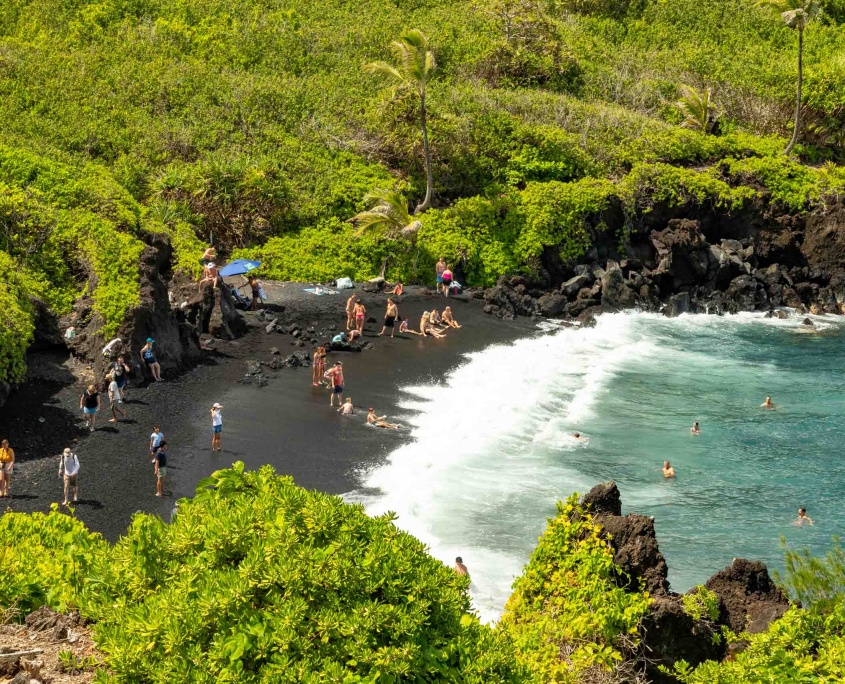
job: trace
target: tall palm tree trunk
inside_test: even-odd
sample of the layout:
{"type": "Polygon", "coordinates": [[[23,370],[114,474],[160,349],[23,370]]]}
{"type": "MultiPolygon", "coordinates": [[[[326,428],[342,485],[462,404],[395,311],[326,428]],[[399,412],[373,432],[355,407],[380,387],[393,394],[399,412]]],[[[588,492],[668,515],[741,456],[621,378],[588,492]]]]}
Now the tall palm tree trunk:
{"type": "Polygon", "coordinates": [[[798,77],[796,103],[794,119],[794,128],[792,137],[783,154],[789,154],[792,150],[797,142],[800,134],[803,73],[803,28],[799,28],[798,33],[798,77]]]}
{"type": "Polygon", "coordinates": [[[420,117],[423,139],[424,152],[426,172],[426,194],[423,202],[417,205],[414,212],[415,215],[425,211],[430,207],[432,194],[433,178],[430,149],[428,137],[426,113],[426,108],[425,91],[420,94],[421,100],[421,106],[420,117]]]}

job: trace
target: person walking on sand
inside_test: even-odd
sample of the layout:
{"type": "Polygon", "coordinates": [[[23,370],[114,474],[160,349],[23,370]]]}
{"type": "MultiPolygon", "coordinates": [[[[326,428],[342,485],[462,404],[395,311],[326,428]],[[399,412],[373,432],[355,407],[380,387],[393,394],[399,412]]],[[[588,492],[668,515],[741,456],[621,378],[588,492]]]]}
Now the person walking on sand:
{"type": "Polygon", "coordinates": [[[436,284],[436,291],[440,293],[442,289],[443,281],[442,277],[443,273],[446,269],[446,264],[444,258],[441,256],[435,266],[436,284]]]}
{"type": "Polygon", "coordinates": [[[771,410],[775,408],[775,406],[771,398],[772,397],[766,396],[765,400],[761,406],[763,408],[768,409],[766,410],[771,410]]]}
{"type": "Polygon", "coordinates": [[[73,502],[78,502],[78,475],[80,467],[79,461],[77,455],[72,452],[70,448],[65,448],[60,458],[59,471],[59,477],[63,477],[63,486],[64,496],[63,505],[67,506],[69,502],[68,496],[71,486],[73,490],[73,502]]]}
{"type": "Polygon", "coordinates": [[[351,397],[347,397],[345,401],[337,411],[343,415],[354,415],[354,408],[351,397]]]}
{"type": "Polygon", "coordinates": [[[131,372],[131,367],[127,364],[125,354],[121,352],[117,357],[117,361],[113,364],[110,372],[117,384],[120,391],[121,397],[124,402],[128,397],[128,377],[131,372]]]}
{"type": "Polygon", "coordinates": [[[395,329],[395,322],[398,315],[398,308],[393,299],[389,298],[387,301],[387,305],[386,310],[383,327],[379,334],[380,336],[384,334],[386,329],[390,328],[390,336],[393,337],[395,329]]]}
{"type": "Polygon", "coordinates": [[[7,497],[9,494],[9,489],[15,461],[15,451],[10,447],[7,439],[3,439],[0,443],[0,497],[7,497]]]}
{"type": "Polygon", "coordinates": [[[156,478],[156,496],[161,498],[164,494],[164,486],[167,470],[167,464],[166,441],[162,441],[155,455],[155,460],[154,471],[156,478]]]}
{"type": "Polygon", "coordinates": [[[812,519],[806,514],[806,509],[802,507],[798,509],[798,517],[793,524],[797,526],[812,525],[814,524],[812,519]]]}
{"type": "Polygon", "coordinates": [[[355,328],[359,334],[363,334],[363,330],[365,319],[366,313],[366,309],[359,298],[356,302],[354,309],[355,323],[355,328]]]}
{"type": "Polygon", "coordinates": [[[451,307],[448,306],[444,308],[442,316],[442,321],[444,325],[457,329],[463,327],[454,319],[451,307]]]}
{"type": "Polygon", "coordinates": [[[665,478],[675,478],[675,471],[668,460],[664,462],[662,471],[665,478]]]}
{"type": "Polygon", "coordinates": [[[160,447],[164,440],[164,435],[158,425],[155,425],[150,436],[149,449],[151,460],[153,463],[155,460],[155,456],[156,450],[160,447]]]}
{"type": "Polygon", "coordinates": [[[125,419],[127,415],[126,411],[119,406],[124,403],[122,397],[117,381],[112,374],[109,377],[108,395],[110,407],[110,411],[112,416],[108,421],[113,423],[118,422],[117,414],[120,414],[121,419],[125,419]]]}
{"type": "Polygon", "coordinates": [[[140,352],[140,356],[142,360],[149,368],[155,381],[158,382],[162,380],[161,375],[161,367],[157,360],[154,350],[155,341],[151,338],[147,338],[146,343],[142,348],[140,352]]]}
{"type": "Polygon", "coordinates": [[[343,390],[344,380],[342,362],[336,362],[333,367],[326,372],[324,377],[328,378],[331,382],[332,390],[330,397],[330,406],[334,407],[334,400],[337,396],[339,407],[343,402],[343,390]]]}
{"type": "Polygon", "coordinates": [[[403,426],[400,424],[392,424],[386,422],[386,416],[382,416],[380,417],[376,416],[374,407],[370,407],[368,410],[367,421],[367,425],[368,425],[380,428],[393,429],[399,429],[403,426]]]}
{"type": "Polygon", "coordinates": [[[86,422],[86,426],[92,433],[96,428],[96,417],[101,405],[100,395],[93,383],[84,391],[80,398],[80,409],[82,409],[86,422]]]}
{"type": "Polygon", "coordinates": [[[469,576],[468,570],[466,566],[463,562],[462,557],[458,556],[455,561],[455,572],[460,575],[464,575],[469,576]]]}
{"type": "Polygon", "coordinates": [[[356,294],[352,294],[348,299],[346,305],[346,312],[347,316],[346,329],[348,330],[352,330],[354,326],[355,322],[355,316],[354,311],[356,302],[358,298],[356,294]]]}
{"type": "Polygon", "coordinates": [[[312,385],[317,386],[321,385],[323,380],[323,374],[325,373],[326,353],[325,346],[321,345],[316,348],[313,356],[312,373],[312,385]]]}
{"type": "Polygon", "coordinates": [[[699,435],[701,431],[699,426],[699,422],[695,421],[692,426],[690,430],[691,434],[695,435],[699,435]]]}
{"type": "Polygon", "coordinates": [[[223,406],[215,402],[210,410],[212,421],[212,433],[211,451],[222,451],[221,441],[221,437],[223,425],[223,419],[222,414],[223,406]]]}

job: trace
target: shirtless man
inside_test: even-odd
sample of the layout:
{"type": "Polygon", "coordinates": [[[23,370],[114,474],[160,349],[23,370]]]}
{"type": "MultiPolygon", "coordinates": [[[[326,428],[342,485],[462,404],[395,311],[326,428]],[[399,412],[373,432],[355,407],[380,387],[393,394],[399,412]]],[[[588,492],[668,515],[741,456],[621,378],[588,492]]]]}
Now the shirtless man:
{"type": "Polygon", "coordinates": [[[668,460],[664,462],[662,471],[665,478],[675,478],[675,471],[668,460]]]}
{"type": "Polygon", "coordinates": [[[696,435],[700,434],[699,422],[697,421],[696,420],[690,430],[691,434],[696,435]]]}
{"type": "Polygon", "coordinates": [[[761,404],[761,407],[770,410],[775,408],[775,406],[773,402],[772,401],[771,397],[767,396],[763,404],[761,404]]]}
{"type": "Polygon", "coordinates": [[[461,328],[461,325],[454,319],[451,307],[448,306],[444,308],[442,316],[442,322],[448,326],[456,329],[461,328]]]}
{"type": "Polygon", "coordinates": [[[797,526],[812,525],[814,524],[812,519],[806,514],[806,509],[802,507],[798,509],[798,518],[793,524],[797,526]]]}
{"type": "Polygon", "coordinates": [[[391,332],[391,337],[394,336],[396,318],[398,317],[398,308],[393,299],[389,298],[387,301],[387,305],[386,310],[383,327],[379,334],[380,336],[384,334],[386,329],[389,328],[391,332]]]}
{"type": "Polygon", "coordinates": [[[200,280],[198,292],[202,292],[203,287],[210,282],[212,287],[215,287],[219,276],[219,272],[214,262],[211,262],[206,265],[202,279],[200,280]]]}
{"type": "Polygon", "coordinates": [[[346,306],[346,311],[347,319],[346,326],[347,330],[351,330],[354,326],[354,309],[357,299],[357,294],[352,294],[347,301],[346,306]]]}
{"type": "Polygon", "coordinates": [[[466,566],[463,562],[462,557],[458,556],[455,561],[455,570],[457,574],[462,575],[469,575],[468,570],[466,566]]]}
{"type": "Polygon", "coordinates": [[[439,294],[443,289],[443,282],[442,275],[446,268],[445,258],[441,257],[437,263],[435,268],[436,276],[436,290],[439,294]]]}
{"type": "Polygon", "coordinates": [[[331,382],[332,386],[332,391],[330,397],[330,406],[334,407],[334,399],[337,395],[339,407],[343,402],[343,385],[344,381],[342,363],[340,362],[336,362],[333,367],[326,372],[324,377],[328,378],[331,382]]]}

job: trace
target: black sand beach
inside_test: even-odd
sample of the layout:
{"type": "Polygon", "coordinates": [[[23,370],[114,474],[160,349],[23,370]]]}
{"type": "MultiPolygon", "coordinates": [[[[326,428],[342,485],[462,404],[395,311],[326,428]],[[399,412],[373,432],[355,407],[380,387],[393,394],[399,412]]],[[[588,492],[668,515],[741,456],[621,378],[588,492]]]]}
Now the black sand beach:
{"type": "MultiPolygon", "coordinates": [[[[242,459],[250,469],[268,463],[303,487],[339,494],[357,488],[360,473],[377,464],[410,433],[365,427],[366,408],[371,405],[397,422],[404,422],[398,406],[404,386],[435,383],[458,364],[464,354],[537,331],[530,321],[507,322],[483,314],[481,301],[467,297],[449,298],[455,317],[464,327],[439,340],[412,335],[378,337],[387,296],[358,291],[367,309],[367,316],[377,320],[366,324],[364,339],[376,345],[362,352],[333,352],[328,361],[343,360],[347,391],[356,406],[356,416],[343,417],[329,407],[329,391],[311,386],[311,368],[266,369],[267,386],[243,383],[247,360],[270,361],[273,346],[284,356],[296,351],[312,352],[314,345],[299,346],[291,334],[265,333],[266,322],[253,313],[247,314],[250,332],[234,342],[220,341],[199,367],[160,383],[130,389],[127,422],[108,423],[105,397],[96,432],[86,432],[78,403],[83,386],[79,371],[62,355],[41,353],[32,357],[30,379],[0,410],[0,436],[8,438],[18,457],[9,498],[0,502],[3,511],[45,511],[62,500],[62,484],[58,474],[58,454],[69,444],[80,457],[80,500],[74,513],[90,527],[113,541],[124,531],[134,511],[157,513],[168,519],[176,499],[192,495],[197,482],[215,470],[242,459]],[[168,496],[155,498],[155,479],[146,448],[153,425],[160,424],[168,443],[168,496]],[[209,447],[211,435],[209,409],[213,402],[224,404],[223,452],[212,454],[209,447]]],[[[302,283],[267,283],[270,309],[286,308],[280,319],[320,331],[334,324],[339,331],[345,325],[344,304],[351,291],[319,296],[304,292],[302,283]]],[[[400,311],[416,328],[422,311],[443,307],[446,299],[422,288],[412,288],[398,300],[400,311]]]]}

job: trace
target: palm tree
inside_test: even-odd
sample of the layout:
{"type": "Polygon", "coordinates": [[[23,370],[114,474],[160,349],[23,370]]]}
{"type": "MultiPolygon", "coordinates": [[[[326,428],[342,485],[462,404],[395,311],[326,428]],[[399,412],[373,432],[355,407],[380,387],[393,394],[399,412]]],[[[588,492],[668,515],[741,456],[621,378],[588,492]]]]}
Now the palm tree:
{"type": "Polygon", "coordinates": [[[698,130],[704,133],[708,133],[714,125],[714,113],[715,109],[712,100],[711,91],[708,87],[703,93],[687,85],[681,85],[682,98],[676,104],[684,118],[682,127],[698,130]]]}
{"type": "Polygon", "coordinates": [[[760,0],[760,3],[779,12],[786,25],[798,32],[798,79],[793,134],[791,139],[784,151],[785,154],[789,154],[797,142],[800,135],[802,90],[803,80],[803,34],[808,22],[819,14],[821,7],[818,0],[760,0]]]}
{"type": "MultiPolygon", "coordinates": [[[[416,234],[422,225],[421,221],[414,219],[409,212],[407,201],[400,193],[394,190],[375,189],[365,195],[364,200],[370,208],[358,214],[351,219],[360,232],[372,229],[379,230],[389,240],[405,240],[413,244],[416,234]]],[[[388,258],[383,261],[380,277],[384,279],[387,266],[388,258]]]]}
{"type": "Polygon", "coordinates": [[[406,87],[415,90],[420,100],[420,122],[422,131],[426,173],[426,194],[424,200],[414,210],[415,215],[430,208],[432,194],[433,176],[426,117],[426,89],[436,67],[434,55],[428,48],[428,40],[424,34],[416,29],[403,33],[400,39],[391,43],[391,47],[399,63],[397,67],[382,61],[374,62],[364,65],[364,71],[380,74],[393,81],[396,87],[406,87]]]}

